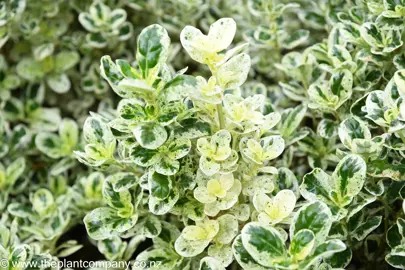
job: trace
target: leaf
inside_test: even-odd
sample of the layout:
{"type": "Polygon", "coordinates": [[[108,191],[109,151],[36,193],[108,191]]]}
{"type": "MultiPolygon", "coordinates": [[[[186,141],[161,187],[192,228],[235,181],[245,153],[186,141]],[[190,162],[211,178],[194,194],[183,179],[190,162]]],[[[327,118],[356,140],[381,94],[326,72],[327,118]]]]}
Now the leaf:
{"type": "Polygon", "coordinates": [[[66,119],[63,119],[59,127],[59,133],[64,145],[69,147],[73,150],[77,145],[79,141],[79,129],[77,124],[75,120],[64,118],[66,119]]]}
{"type": "Polygon", "coordinates": [[[330,80],[330,82],[331,92],[335,95],[339,97],[339,102],[336,108],[340,107],[345,101],[351,97],[353,80],[352,74],[349,70],[345,69],[338,72],[335,72],[332,76],[330,80]]]}
{"type": "Polygon", "coordinates": [[[171,142],[167,147],[167,156],[171,159],[172,159],[176,160],[184,157],[190,152],[191,148],[191,141],[188,139],[182,138],[178,138],[171,142]]]}
{"type": "Polygon", "coordinates": [[[301,260],[305,259],[311,252],[314,246],[315,242],[315,236],[313,232],[310,230],[305,229],[298,231],[294,236],[290,245],[289,252],[294,258],[300,261],[301,260]]]}
{"type": "Polygon", "coordinates": [[[188,53],[192,59],[198,62],[206,64],[218,62],[219,59],[215,59],[215,54],[227,48],[231,44],[236,32],[236,25],[235,21],[231,18],[222,18],[212,24],[210,27],[208,35],[204,35],[200,30],[192,26],[187,26],[181,31],[180,38],[181,43],[184,48],[188,53]]]}
{"type": "Polygon", "coordinates": [[[162,27],[160,25],[154,24],[143,29],[138,38],[136,57],[141,72],[144,79],[149,79],[150,76],[156,76],[160,69],[162,64],[166,62],[168,55],[168,50],[170,43],[170,39],[166,30],[162,27]]]}
{"type": "Polygon", "coordinates": [[[103,197],[107,204],[118,211],[118,215],[122,217],[128,217],[132,215],[134,207],[132,203],[131,193],[127,190],[116,192],[113,187],[112,181],[114,180],[113,176],[110,176],[104,181],[102,191],[103,197]]]}
{"type": "Polygon", "coordinates": [[[396,268],[403,269],[405,269],[405,246],[403,245],[401,245],[394,248],[386,255],[385,260],[392,266],[396,268]]]}
{"type": "Polygon", "coordinates": [[[139,254],[136,258],[136,262],[148,262],[147,265],[148,269],[144,267],[146,266],[142,263],[134,263],[132,270],[156,269],[158,270],[174,269],[178,261],[178,255],[172,251],[167,249],[147,249],[139,254]]]}
{"type": "Polygon", "coordinates": [[[332,181],[331,177],[327,174],[320,168],[315,168],[312,172],[308,173],[304,176],[303,181],[300,187],[300,193],[306,200],[313,201],[317,199],[324,200],[329,200],[330,193],[332,189],[332,181]]]}
{"type": "Polygon", "coordinates": [[[382,216],[374,216],[359,226],[353,231],[351,236],[359,241],[361,241],[369,234],[373,231],[380,225],[382,220],[382,216]]]}
{"type": "Polygon", "coordinates": [[[136,139],[141,146],[147,149],[156,149],[162,145],[166,141],[168,136],[166,131],[164,127],[158,124],[154,123],[147,123],[139,125],[138,126],[134,128],[133,132],[136,139]]]}
{"type": "Polygon", "coordinates": [[[402,181],[405,174],[405,164],[394,164],[390,163],[385,160],[374,160],[369,163],[367,167],[367,173],[372,176],[374,177],[381,178],[389,178],[396,181],[402,181]]]}
{"type": "Polygon", "coordinates": [[[23,58],[23,59],[19,61],[16,67],[16,71],[19,76],[29,81],[37,81],[41,79],[45,74],[41,67],[40,63],[31,58],[23,58]]]}
{"type": "Polygon", "coordinates": [[[109,260],[114,260],[120,258],[125,250],[127,246],[127,243],[122,241],[120,237],[116,236],[115,236],[108,239],[104,239],[98,242],[97,246],[99,251],[109,260]]]}
{"type": "Polygon", "coordinates": [[[387,126],[387,122],[385,119],[384,114],[386,109],[384,103],[385,98],[386,100],[386,95],[384,91],[380,91],[378,90],[370,93],[369,94],[366,99],[366,109],[367,113],[366,117],[370,119],[376,123],[378,125],[383,126],[387,126]]]}
{"type": "Polygon", "coordinates": [[[217,72],[217,77],[220,81],[218,82],[222,89],[234,89],[242,85],[246,81],[248,73],[250,69],[250,59],[249,55],[242,53],[232,58],[225,63],[220,66],[217,72]]]}
{"type": "Polygon", "coordinates": [[[329,240],[317,246],[313,254],[303,261],[299,263],[299,269],[303,269],[303,270],[307,269],[318,260],[322,257],[324,258],[329,256],[335,253],[340,252],[346,249],[345,245],[342,241],[338,240],[329,240]]]}
{"type": "Polygon", "coordinates": [[[174,245],[176,252],[182,256],[187,258],[196,256],[204,251],[204,250],[209,244],[210,240],[186,240],[182,234],[180,237],[178,237],[174,244],[174,245]]]}
{"type": "Polygon", "coordinates": [[[303,29],[299,29],[293,33],[287,36],[287,37],[282,43],[283,48],[290,49],[292,49],[303,44],[304,43],[308,40],[310,32],[307,30],[303,29]]]}
{"type": "Polygon", "coordinates": [[[111,208],[107,207],[102,207],[94,210],[86,215],[83,220],[86,227],[87,232],[90,237],[96,240],[101,240],[109,238],[116,235],[120,232],[123,232],[133,227],[137,220],[137,215],[134,215],[129,218],[123,218],[116,215],[116,211],[111,208]]]}
{"type": "Polygon", "coordinates": [[[169,176],[163,175],[156,172],[152,172],[149,176],[149,187],[152,196],[160,200],[162,200],[168,197],[171,191],[172,187],[172,181],[169,176]]]}
{"type": "Polygon", "coordinates": [[[129,120],[136,122],[143,121],[148,117],[145,111],[145,107],[143,104],[136,100],[130,99],[123,99],[119,104],[117,110],[119,114],[119,115],[122,119],[129,120]]]}
{"type": "Polygon", "coordinates": [[[212,257],[204,257],[200,262],[199,270],[225,270],[225,268],[221,263],[220,261],[212,257]]]}
{"type": "Polygon", "coordinates": [[[233,253],[235,258],[238,263],[243,269],[256,270],[262,270],[266,269],[266,268],[258,264],[244,247],[242,241],[242,236],[238,235],[235,239],[232,246],[233,253]]]}
{"type": "Polygon", "coordinates": [[[338,123],[334,121],[328,119],[324,119],[320,121],[317,128],[317,134],[324,138],[330,139],[338,135],[338,123]]]}
{"type": "Polygon", "coordinates": [[[188,96],[191,90],[194,89],[197,85],[197,81],[195,77],[187,75],[178,75],[166,84],[163,90],[163,94],[164,94],[166,102],[176,101],[181,100],[188,96]]]}
{"type": "Polygon", "coordinates": [[[25,169],[26,165],[25,159],[24,157],[20,157],[12,162],[13,163],[9,164],[6,170],[5,175],[7,183],[9,186],[13,186],[13,185],[20,176],[21,176],[25,169]]]}
{"type": "Polygon", "coordinates": [[[293,219],[292,223],[290,227],[290,238],[293,239],[295,233],[303,229],[307,229],[312,231],[315,235],[317,243],[321,243],[324,241],[328,234],[332,224],[332,214],[330,210],[326,204],[320,201],[316,201],[309,203],[302,206],[293,219]]]}
{"type": "Polygon", "coordinates": [[[49,56],[53,54],[54,48],[55,47],[53,43],[46,43],[33,47],[33,55],[36,61],[40,61],[49,56]]]}
{"type": "Polygon", "coordinates": [[[284,242],[279,232],[274,228],[270,226],[254,222],[246,224],[242,230],[242,243],[245,248],[254,259],[256,261],[262,265],[269,267],[273,266],[275,261],[282,259],[287,256],[287,251],[285,247],[284,242]]]}
{"type": "Polygon", "coordinates": [[[377,25],[373,23],[364,23],[360,28],[361,37],[370,45],[373,47],[384,47],[385,43],[384,45],[383,37],[377,25]]]}
{"type": "Polygon", "coordinates": [[[95,143],[100,144],[104,146],[108,146],[115,142],[115,139],[110,129],[107,125],[106,121],[99,117],[93,116],[87,118],[84,124],[83,131],[83,135],[86,142],[91,143],[95,143]]]}
{"type": "Polygon", "coordinates": [[[338,164],[332,176],[334,180],[334,184],[335,188],[331,194],[336,202],[344,206],[350,203],[353,199],[360,191],[363,187],[365,181],[366,175],[366,164],[364,160],[359,156],[355,155],[346,155],[338,164]]]}
{"type": "Polygon", "coordinates": [[[160,199],[153,196],[149,196],[149,203],[148,201],[149,210],[152,213],[156,215],[162,215],[168,213],[174,206],[179,199],[180,194],[178,190],[172,189],[166,199],[160,200],[160,199]]]}
{"type": "Polygon", "coordinates": [[[116,62],[116,64],[121,73],[124,77],[127,77],[135,79],[140,79],[140,75],[137,70],[130,65],[126,60],[121,59],[117,59],[116,62]]]}
{"type": "Polygon", "coordinates": [[[347,148],[351,149],[352,145],[352,142],[357,139],[371,139],[371,135],[370,131],[364,122],[360,121],[355,118],[351,118],[344,120],[340,125],[338,131],[339,137],[341,141],[347,148]]]}
{"type": "Polygon", "coordinates": [[[66,71],[70,69],[76,65],[79,61],[80,60],[80,56],[77,52],[73,51],[62,51],[56,55],[55,58],[55,65],[54,69],[56,73],[61,73],[66,71]]]}
{"type": "Polygon", "coordinates": [[[155,149],[148,149],[144,148],[141,146],[134,146],[136,147],[132,148],[130,153],[131,157],[131,161],[132,161],[136,164],[143,167],[148,167],[155,164],[159,161],[161,157],[159,151],[155,149]]]}
{"type": "Polygon", "coordinates": [[[139,180],[137,176],[135,174],[131,173],[117,173],[112,175],[107,178],[112,184],[112,186],[115,192],[122,192],[129,189],[138,184],[139,180]]]}
{"type": "Polygon", "coordinates": [[[109,22],[110,23],[112,28],[116,28],[123,24],[125,21],[127,17],[127,14],[125,10],[121,9],[114,9],[109,15],[110,19],[109,22]]]}
{"type": "Polygon", "coordinates": [[[165,175],[172,175],[176,174],[179,170],[180,166],[180,162],[174,159],[172,159],[168,157],[162,157],[159,162],[156,163],[154,167],[155,171],[158,173],[165,175]]]}
{"type": "Polygon", "coordinates": [[[334,268],[341,268],[345,269],[350,263],[352,258],[352,252],[350,248],[349,247],[345,247],[347,248],[343,251],[335,253],[332,256],[324,258],[325,263],[326,262],[334,268]]]}
{"type": "Polygon", "coordinates": [[[300,105],[293,109],[288,109],[284,111],[282,115],[282,120],[280,121],[281,127],[280,125],[280,130],[282,134],[283,138],[287,138],[291,136],[297,129],[299,125],[304,117],[307,109],[305,105],[300,105]]]}
{"type": "Polygon", "coordinates": [[[46,215],[50,213],[53,209],[55,205],[54,198],[52,194],[49,190],[43,188],[37,190],[32,197],[31,201],[32,201],[33,210],[37,212],[41,217],[46,215]]]}
{"type": "Polygon", "coordinates": [[[110,56],[106,55],[101,58],[100,63],[101,63],[100,68],[100,72],[103,78],[107,80],[114,90],[115,90],[118,84],[124,77],[115,63],[112,61],[110,56]]]}
{"type": "Polygon", "coordinates": [[[201,121],[196,118],[189,118],[180,121],[177,123],[181,126],[175,128],[174,132],[176,136],[178,136],[182,138],[193,139],[206,136],[211,135],[211,126],[206,122],[201,121]]]}
{"type": "Polygon", "coordinates": [[[221,244],[230,244],[235,236],[237,235],[238,231],[238,221],[233,215],[227,214],[221,216],[217,219],[219,223],[219,230],[215,238],[215,240],[219,242],[221,244]]]}

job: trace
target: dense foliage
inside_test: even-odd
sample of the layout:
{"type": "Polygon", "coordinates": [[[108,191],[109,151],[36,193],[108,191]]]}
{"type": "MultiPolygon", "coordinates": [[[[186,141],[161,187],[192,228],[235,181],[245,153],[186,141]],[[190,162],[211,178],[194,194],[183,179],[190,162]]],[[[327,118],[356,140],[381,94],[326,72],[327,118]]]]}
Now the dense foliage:
{"type": "Polygon", "coordinates": [[[256,270],[273,269],[405,269],[405,1],[399,0],[272,0],[2,0],[0,6],[0,259],[9,261],[9,266],[0,265],[1,269],[46,269],[46,262],[77,259],[140,262],[131,269],[209,269],[213,270],[236,269],[256,270]],[[23,267],[15,262],[37,262],[40,267],[23,267]]]}

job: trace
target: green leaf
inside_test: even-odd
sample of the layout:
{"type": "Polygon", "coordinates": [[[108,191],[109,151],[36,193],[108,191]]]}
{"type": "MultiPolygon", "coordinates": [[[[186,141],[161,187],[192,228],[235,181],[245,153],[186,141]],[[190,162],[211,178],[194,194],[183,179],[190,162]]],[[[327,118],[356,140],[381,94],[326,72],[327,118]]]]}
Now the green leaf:
{"type": "Polygon", "coordinates": [[[367,173],[370,175],[374,177],[381,178],[389,178],[396,181],[403,181],[405,173],[405,164],[393,164],[389,162],[386,160],[375,160],[368,163],[367,169],[367,173]]]}
{"type": "Polygon", "coordinates": [[[405,245],[401,245],[394,248],[386,255],[385,260],[392,266],[396,268],[403,269],[405,269],[405,245]]]}
{"type": "Polygon", "coordinates": [[[338,134],[338,123],[334,121],[328,119],[324,119],[319,122],[317,129],[317,134],[318,134],[322,137],[328,139],[330,139],[334,137],[338,134]]]}
{"type": "Polygon", "coordinates": [[[162,215],[167,213],[171,210],[172,210],[174,206],[179,199],[180,194],[178,190],[172,189],[166,199],[161,200],[151,195],[149,198],[149,202],[148,203],[149,209],[153,214],[158,215],[162,215]]]}
{"type": "Polygon", "coordinates": [[[134,146],[136,147],[132,148],[130,153],[131,157],[131,161],[132,161],[136,164],[143,167],[148,167],[155,164],[159,161],[161,157],[159,151],[155,149],[147,149],[140,146],[134,146]]]}
{"type": "Polygon", "coordinates": [[[384,42],[383,37],[377,25],[373,23],[364,23],[360,28],[361,37],[370,45],[373,47],[384,47],[384,42]]]}
{"type": "Polygon", "coordinates": [[[102,207],[94,210],[86,215],[83,220],[86,227],[87,232],[90,237],[96,240],[101,240],[109,238],[127,230],[133,227],[137,220],[137,215],[133,215],[128,218],[123,218],[116,215],[116,210],[108,207],[102,207]]]}
{"type": "Polygon", "coordinates": [[[281,124],[280,128],[283,138],[287,138],[291,136],[297,129],[305,115],[307,109],[305,105],[300,105],[295,108],[288,109],[284,111],[283,110],[282,117],[280,124],[281,124]]]}
{"type": "Polygon", "coordinates": [[[115,91],[115,88],[118,84],[124,77],[120,71],[119,67],[112,61],[110,56],[107,55],[102,57],[100,61],[101,63],[100,68],[100,72],[102,76],[106,79],[113,88],[115,91]]]}
{"type": "Polygon", "coordinates": [[[78,63],[80,59],[80,55],[77,52],[73,51],[62,51],[56,55],[54,60],[55,62],[55,66],[54,68],[56,73],[61,73],[68,70],[73,67],[78,63]]]}
{"type": "Polygon", "coordinates": [[[174,159],[172,159],[168,157],[162,157],[159,162],[156,163],[154,167],[155,171],[161,174],[166,175],[172,175],[176,174],[179,170],[180,166],[180,162],[174,159]]]}
{"type": "Polygon", "coordinates": [[[128,217],[132,215],[133,211],[133,205],[131,201],[131,193],[127,190],[125,190],[118,192],[114,190],[112,181],[116,180],[115,179],[114,175],[109,177],[104,181],[102,191],[103,197],[107,204],[118,211],[118,215],[124,217],[128,217]]]}
{"type": "Polygon", "coordinates": [[[55,47],[53,43],[46,43],[44,44],[43,44],[33,47],[33,55],[36,61],[40,61],[49,56],[52,55],[53,52],[55,47]]]}
{"type": "Polygon", "coordinates": [[[355,155],[346,155],[338,164],[332,176],[334,180],[334,184],[335,188],[332,194],[335,201],[343,206],[349,204],[353,199],[360,191],[363,187],[365,181],[366,175],[366,164],[364,160],[359,156],[355,155]]]}
{"type": "Polygon", "coordinates": [[[73,149],[74,148],[76,147],[79,141],[79,129],[77,124],[75,120],[64,118],[66,119],[63,119],[59,127],[59,133],[62,140],[64,144],[64,146],[67,146],[73,149]]]}
{"type": "Polygon", "coordinates": [[[41,67],[40,63],[31,58],[23,58],[23,59],[19,61],[16,67],[17,74],[21,77],[29,81],[37,81],[41,79],[45,76],[45,72],[41,69],[41,67]]]}
{"type": "Polygon", "coordinates": [[[347,248],[343,251],[335,253],[332,256],[324,258],[325,263],[326,262],[334,268],[339,268],[346,269],[346,267],[350,264],[352,257],[352,252],[350,248],[349,247],[345,247],[347,248]]]}
{"type": "Polygon", "coordinates": [[[346,249],[345,245],[342,241],[338,240],[329,240],[317,246],[313,254],[306,259],[300,263],[298,269],[302,269],[304,270],[309,269],[309,267],[315,263],[320,258],[326,258],[335,253],[340,252],[346,249]]]}
{"type": "Polygon", "coordinates": [[[304,176],[303,181],[300,187],[300,192],[303,197],[307,200],[312,201],[317,199],[324,200],[329,200],[330,193],[332,189],[332,182],[331,177],[327,174],[320,168],[315,168],[312,172],[308,173],[304,176]]]}
{"type": "Polygon", "coordinates": [[[119,115],[122,119],[129,120],[136,122],[142,121],[146,120],[148,116],[147,115],[145,111],[145,105],[140,102],[136,100],[130,99],[123,99],[119,104],[117,110],[119,114],[119,115]]]}
{"type": "Polygon", "coordinates": [[[247,223],[242,230],[242,243],[245,248],[254,259],[256,261],[262,265],[269,267],[273,266],[275,262],[281,260],[287,256],[287,251],[284,244],[282,237],[278,231],[274,228],[268,225],[263,225],[259,223],[255,222],[247,223]]]}
{"type": "Polygon", "coordinates": [[[54,198],[52,194],[49,190],[43,188],[37,190],[32,197],[31,201],[32,201],[33,210],[37,212],[40,216],[44,216],[48,214],[54,209],[55,205],[55,203],[54,198]]]}
{"type": "Polygon", "coordinates": [[[320,201],[316,201],[309,203],[302,206],[293,219],[292,223],[290,227],[290,238],[293,239],[295,233],[303,229],[307,229],[312,231],[315,235],[317,243],[322,243],[326,238],[328,234],[332,224],[332,214],[330,210],[326,204],[320,201]]]}
{"type": "Polygon", "coordinates": [[[193,139],[206,136],[211,135],[211,127],[209,123],[201,121],[196,118],[188,118],[190,119],[185,119],[178,122],[179,126],[180,127],[176,127],[174,131],[176,136],[178,136],[182,138],[193,139]]]}
{"type": "Polygon", "coordinates": [[[168,144],[167,149],[167,156],[171,159],[172,159],[176,160],[184,157],[190,152],[191,148],[191,142],[189,139],[183,138],[178,138],[168,144]]]}
{"type": "Polygon", "coordinates": [[[127,14],[125,10],[123,9],[114,9],[109,15],[110,19],[109,20],[110,25],[111,23],[111,27],[115,29],[124,23],[127,17],[127,14]]]}
{"type": "Polygon", "coordinates": [[[373,231],[380,225],[382,220],[382,216],[374,216],[359,226],[352,232],[351,236],[359,241],[361,241],[369,234],[373,231]]]}
{"type": "Polygon", "coordinates": [[[152,196],[160,200],[162,200],[168,197],[171,191],[172,187],[172,181],[170,177],[165,175],[160,174],[156,172],[153,172],[149,174],[149,187],[152,196]]]}
{"type": "Polygon", "coordinates": [[[345,69],[338,72],[335,72],[332,76],[330,80],[330,82],[331,92],[335,95],[339,97],[339,102],[336,108],[340,107],[345,101],[351,97],[353,80],[352,73],[348,70],[345,69]]]}
{"type": "Polygon", "coordinates": [[[306,258],[311,252],[314,246],[315,242],[315,236],[313,232],[310,230],[305,229],[298,231],[294,236],[290,245],[289,252],[294,258],[298,260],[302,260],[306,258]]]}
{"type": "Polygon", "coordinates": [[[172,80],[166,84],[163,90],[163,93],[165,97],[165,101],[168,102],[181,100],[188,96],[191,90],[194,89],[197,85],[197,81],[195,77],[187,75],[178,75],[172,80]]]}
{"type": "Polygon", "coordinates": [[[261,270],[268,269],[258,264],[244,247],[242,241],[242,236],[238,235],[235,239],[232,246],[233,253],[235,258],[239,265],[243,267],[243,269],[256,270],[261,270]]]}
{"type": "Polygon", "coordinates": [[[14,184],[17,179],[21,176],[25,169],[26,165],[25,158],[23,157],[21,157],[15,160],[10,164],[8,166],[5,173],[6,180],[8,185],[11,186],[14,184]]]}
{"type": "Polygon", "coordinates": [[[104,239],[98,242],[97,246],[99,251],[109,260],[113,260],[118,259],[121,257],[125,250],[127,246],[127,243],[122,241],[120,237],[116,236],[115,236],[108,239],[104,239]]]}
{"type": "Polygon", "coordinates": [[[103,146],[108,146],[115,142],[115,139],[112,133],[105,120],[100,117],[96,116],[92,116],[87,118],[84,124],[83,131],[83,135],[86,142],[91,143],[95,143],[100,144],[103,146]]]}
{"type": "Polygon", "coordinates": [[[135,79],[140,79],[140,75],[137,70],[130,65],[126,60],[121,59],[117,59],[116,62],[116,64],[120,71],[123,76],[135,79]]]}
{"type": "Polygon", "coordinates": [[[122,192],[129,189],[138,184],[139,180],[139,179],[135,174],[131,173],[117,173],[112,175],[107,178],[112,184],[112,186],[115,192],[122,192]]]}
{"type": "Polygon", "coordinates": [[[136,58],[144,79],[150,79],[150,75],[154,82],[154,78],[157,74],[162,65],[166,62],[168,55],[168,50],[170,43],[170,39],[166,30],[162,27],[160,25],[154,24],[143,29],[138,38],[136,58]]]}
{"type": "Polygon", "coordinates": [[[307,30],[303,29],[299,29],[293,33],[288,35],[286,39],[282,41],[282,46],[287,49],[292,49],[304,43],[308,40],[310,32],[307,30]]]}
{"type": "Polygon", "coordinates": [[[385,111],[387,108],[385,107],[384,100],[386,99],[386,95],[384,91],[377,90],[372,92],[367,96],[366,103],[366,109],[367,113],[366,117],[372,120],[373,121],[378,125],[383,126],[387,126],[387,122],[384,116],[385,111]]]}
{"type": "Polygon", "coordinates": [[[168,136],[167,132],[164,127],[156,123],[146,123],[144,124],[138,125],[138,126],[134,128],[133,132],[136,139],[141,146],[148,149],[156,149],[162,145],[166,141],[168,136]]]}

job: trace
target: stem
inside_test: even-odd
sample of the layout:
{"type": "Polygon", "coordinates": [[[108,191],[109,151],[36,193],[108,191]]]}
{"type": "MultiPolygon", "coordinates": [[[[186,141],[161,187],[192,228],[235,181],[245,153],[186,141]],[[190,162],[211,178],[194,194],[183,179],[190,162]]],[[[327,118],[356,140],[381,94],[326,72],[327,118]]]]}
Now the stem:
{"type": "Polygon", "coordinates": [[[225,127],[225,118],[224,116],[222,104],[220,103],[221,104],[217,104],[217,110],[218,116],[220,127],[220,129],[224,129],[225,127]]]}

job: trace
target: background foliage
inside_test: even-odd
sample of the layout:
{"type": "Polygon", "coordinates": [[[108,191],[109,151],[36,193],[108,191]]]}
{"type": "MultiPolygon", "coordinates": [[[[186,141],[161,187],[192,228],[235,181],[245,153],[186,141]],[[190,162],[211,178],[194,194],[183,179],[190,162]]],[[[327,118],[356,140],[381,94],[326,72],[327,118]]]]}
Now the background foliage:
{"type": "Polygon", "coordinates": [[[159,269],[405,269],[405,131],[405,54],[403,49],[405,2],[400,0],[298,0],[294,2],[278,0],[5,0],[0,2],[0,237],[0,256],[10,261],[47,261],[64,259],[160,261],[159,269]]]}

